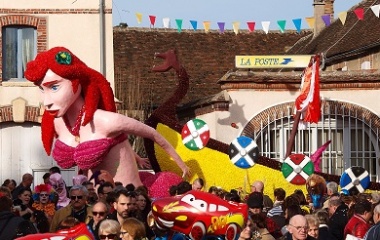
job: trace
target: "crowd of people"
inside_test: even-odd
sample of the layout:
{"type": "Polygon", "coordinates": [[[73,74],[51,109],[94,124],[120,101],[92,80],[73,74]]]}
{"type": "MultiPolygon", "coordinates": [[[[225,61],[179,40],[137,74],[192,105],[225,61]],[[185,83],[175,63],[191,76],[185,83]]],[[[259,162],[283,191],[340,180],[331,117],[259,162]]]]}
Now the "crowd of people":
{"type": "MultiPolygon", "coordinates": [[[[96,186],[84,176],[80,174],[73,178],[73,186],[68,188],[61,175],[59,167],[53,167],[43,177],[44,183],[36,186],[32,190],[33,175],[25,173],[19,185],[12,179],[5,180],[0,188],[0,239],[13,239],[31,234],[42,233],[55,233],[75,226],[81,223],[85,223],[95,239],[126,239],[130,240],[155,239],[171,239],[173,235],[155,229],[149,221],[152,200],[146,187],[142,186],[135,187],[131,184],[124,186],[119,182],[103,182],[96,186]]],[[[323,206],[315,210],[309,196],[300,189],[288,194],[283,188],[276,188],[273,193],[274,199],[264,194],[264,185],[262,181],[256,181],[252,183],[250,193],[244,194],[241,190],[235,189],[227,191],[220,187],[212,186],[205,190],[205,181],[199,177],[191,183],[184,181],[170,188],[167,193],[172,196],[185,193],[191,190],[206,191],[228,201],[241,202],[248,204],[249,217],[239,236],[239,240],[256,239],[266,240],[285,239],[299,240],[310,239],[336,240],[355,239],[380,239],[380,192],[364,193],[353,196],[339,191],[338,184],[334,182],[328,182],[326,186],[327,191],[323,199],[323,206]]],[[[223,240],[223,235],[218,237],[223,240]]],[[[183,239],[189,238],[183,235],[183,239]]]]}

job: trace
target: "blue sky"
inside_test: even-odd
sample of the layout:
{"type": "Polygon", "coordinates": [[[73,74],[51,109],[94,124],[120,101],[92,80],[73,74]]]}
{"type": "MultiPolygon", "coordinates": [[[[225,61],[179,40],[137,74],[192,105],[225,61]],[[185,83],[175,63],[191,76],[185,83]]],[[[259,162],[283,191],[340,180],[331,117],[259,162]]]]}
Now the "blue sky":
{"type": "MultiPolygon", "coordinates": [[[[313,0],[113,0],[113,25],[117,25],[121,22],[125,22],[131,27],[150,27],[149,15],[156,15],[156,22],[155,27],[159,28],[163,27],[162,18],[170,18],[171,28],[176,28],[175,19],[183,19],[182,29],[193,29],[190,20],[196,20],[198,23],[198,29],[203,29],[203,21],[211,21],[210,29],[219,29],[216,22],[225,22],[225,29],[232,29],[232,22],[240,21],[240,29],[247,29],[246,22],[251,21],[257,22],[255,29],[262,29],[261,24],[262,21],[271,21],[270,30],[279,30],[277,23],[278,20],[286,20],[286,30],[295,28],[292,19],[302,18],[301,29],[309,28],[304,18],[313,16],[313,0]],[[142,14],[142,22],[138,24],[136,17],[137,12],[142,14]]],[[[362,1],[358,0],[335,0],[334,6],[336,19],[340,12],[347,11],[353,6],[362,1]]]]}

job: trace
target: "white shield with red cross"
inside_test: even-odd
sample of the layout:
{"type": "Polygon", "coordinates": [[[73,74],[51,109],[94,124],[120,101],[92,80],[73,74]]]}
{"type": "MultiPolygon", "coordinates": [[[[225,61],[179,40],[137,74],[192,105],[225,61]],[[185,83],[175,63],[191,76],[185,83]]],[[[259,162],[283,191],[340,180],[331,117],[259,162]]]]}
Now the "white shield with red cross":
{"type": "Polygon", "coordinates": [[[306,183],[306,181],[310,175],[314,173],[314,166],[310,158],[307,156],[303,154],[292,154],[284,160],[281,170],[286,180],[291,183],[297,185],[302,185],[306,183]]]}
{"type": "Polygon", "coordinates": [[[202,120],[200,119],[195,119],[188,121],[184,126],[181,133],[182,141],[184,145],[188,148],[192,150],[199,150],[205,147],[207,144],[210,138],[210,133],[208,125],[202,120]]]}

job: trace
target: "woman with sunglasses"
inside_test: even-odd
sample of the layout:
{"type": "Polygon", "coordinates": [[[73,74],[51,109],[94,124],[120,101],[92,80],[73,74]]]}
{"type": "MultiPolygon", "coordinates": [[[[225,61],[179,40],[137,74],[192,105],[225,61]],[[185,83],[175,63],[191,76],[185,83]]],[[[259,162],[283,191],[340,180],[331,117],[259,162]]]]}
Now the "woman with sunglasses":
{"type": "Polygon", "coordinates": [[[108,212],[108,208],[106,204],[104,202],[98,201],[100,202],[95,203],[92,208],[92,218],[87,225],[88,227],[92,232],[96,240],[99,240],[99,228],[100,224],[106,217],[108,212]]]}
{"type": "Polygon", "coordinates": [[[100,223],[99,230],[99,239],[102,240],[119,240],[120,230],[120,225],[118,221],[110,219],[105,219],[100,223]]]}

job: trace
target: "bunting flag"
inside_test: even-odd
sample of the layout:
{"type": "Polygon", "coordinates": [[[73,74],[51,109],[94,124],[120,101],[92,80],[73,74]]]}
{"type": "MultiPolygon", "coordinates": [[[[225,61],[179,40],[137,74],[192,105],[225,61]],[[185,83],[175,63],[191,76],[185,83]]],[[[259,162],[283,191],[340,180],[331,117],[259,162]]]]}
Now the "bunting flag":
{"type": "Polygon", "coordinates": [[[305,19],[309,27],[309,28],[314,29],[315,22],[315,18],[313,17],[306,17],[305,19]]]}
{"type": "Polygon", "coordinates": [[[326,14],[321,17],[325,24],[325,26],[330,26],[331,22],[331,19],[329,14],[326,14]]]}
{"type": "Polygon", "coordinates": [[[140,24],[141,24],[142,20],[142,14],[140,13],[136,13],[137,23],[140,24]]]}
{"type": "Polygon", "coordinates": [[[277,23],[280,29],[281,33],[284,33],[285,32],[286,20],[278,20],[277,23]]]}
{"type": "Polygon", "coordinates": [[[165,28],[169,28],[170,24],[170,18],[163,18],[163,27],[165,28]]]}
{"type": "Polygon", "coordinates": [[[197,21],[195,20],[190,20],[190,22],[194,30],[197,30],[197,21]]]}
{"type": "Polygon", "coordinates": [[[270,21],[263,21],[261,22],[262,26],[262,27],[265,33],[268,34],[269,31],[270,21]]]}
{"type": "Polygon", "coordinates": [[[156,16],[150,15],[149,14],[150,24],[154,27],[156,19],[156,16]]]}
{"type": "Polygon", "coordinates": [[[206,33],[208,33],[210,29],[210,26],[211,22],[209,21],[204,21],[203,24],[204,28],[206,33]]]}
{"type": "Polygon", "coordinates": [[[359,20],[363,20],[364,18],[364,9],[362,8],[356,8],[354,11],[354,12],[356,15],[358,19],[359,20]]]}
{"type": "Polygon", "coordinates": [[[371,9],[375,15],[375,16],[379,18],[380,10],[380,4],[375,5],[371,6],[371,9]]]}
{"type": "Polygon", "coordinates": [[[236,36],[239,32],[240,22],[233,22],[232,26],[233,25],[234,34],[235,32],[236,36]]]}
{"type": "Polygon", "coordinates": [[[297,33],[300,33],[301,31],[301,25],[302,19],[300,18],[296,19],[294,19],[292,20],[295,27],[297,31],[297,33]]]}
{"type": "MultiPolygon", "coordinates": [[[[353,10],[358,20],[364,20],[364,8],[357,8],[353,10]]],[[[370,7],[374,15],[379,19],[380,13],[380,4],[377,4],[370,7]]],[[[310,29],[313,29],[315,24],[315,17],[306,17],[305,19],[310,29]]],[[[297,18],[292,20],[298,33],[302,32],[301,31],[301,19],[297,18]]],[[[325,24],[325,26],[331,26],[331,15],[326,14],[321,17],[325,24]]],[[[278,20],[277,23],[282,34],[286,29],[286,20],[278,20]]],[[[337,15],[339,19],[344,26],[347,16],[347,12],[341,12],[337,15]]],[[[269,31],[270,21],[262,21],[261,24],[264,31],[267,35],[269,31]]],[[[236,21],[232,23],[234,28],[233,29],[236,34],[240,31],[240,22],[236,21]]],[[[170,18],[162,18],[164,28],[170,28],[170,18]]],[[[143,15],[142,13],[136,12],[135,15],[136,15],[137,23],[140,24],[142,23],[143,15]]],[[[249,32],[253,32],[255,29],[255,22],[247,22],[249,32]]],[[[205,32],[209,32],[210,28],[210,21],[203,21],[205,32]]],[[[149,15],[150,24],[154,27],[156,20],[156,16],[152,15],[149,15]]],[[[218,26],[221,33],[225,31],[224,27],[226,23],[222,22],[218,22],[218,26]]],[[[197,30],[197,20],[189,20],[194,30],[197,30]]],[[[181,19],[176,19],[178,31],[182,31],[182,22],[180,27],[179,24],[181,19]]]]}
{"type": "Polygon", "coordinates": [[[344,25],[347,17],[347,12],[340,12],[338,15],[338,17],[342,23],[342,25],[344,25]]]}
{"type": "Polygon", "coordinates": [[[175,19],[177,26],[178,33],[179,32],[183,31],[182,30],[182,24],[183,20],[181,19],[175,19]]]}
{"type": "Polygon", "coordinates": [[[217,23],[219,28],[220,33],[224,33],[225,27],[225,22],[219,22],[217,23]]]}
{"type": "Polygon", "coordinates": [[[302,115],[301,120],[304,122],[314,123],[318,123],[320,118],[321,112],[320,94],[319,79],[319,56],[312,57],[308,67],[304,70],[302,78],[301,87],[301,91],[300,95],[296,99],[295,103],[296,111],[301,112],[302,115]]]}
{"type": "Polygon", "coordinates": [[[249,32],[253,32],[255,28],[255,22],[247,22],[249,32]]]}

